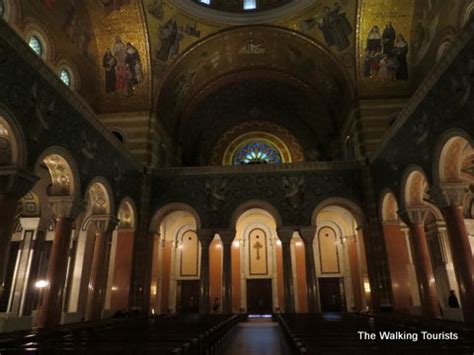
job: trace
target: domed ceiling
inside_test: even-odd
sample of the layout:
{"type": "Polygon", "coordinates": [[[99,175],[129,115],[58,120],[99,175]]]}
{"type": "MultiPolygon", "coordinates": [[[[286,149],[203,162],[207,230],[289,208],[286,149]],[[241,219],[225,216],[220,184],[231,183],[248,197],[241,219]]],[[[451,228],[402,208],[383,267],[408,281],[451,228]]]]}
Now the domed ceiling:
{"type": "Polygon", "coordinates": [[[216,10],[229,12],[240,13],[247,11],[263,11],[276,8],[280,6],[288,4],[295,0],[187,0],[199,5],[216,10]]]}
{"type": "Polygon", "coordinates": [[[148,112],[152,108],[161,131],[175,142],[183,142],[184,132],[191,130],[196,137],[202,136],[203,120],[210,120],[210,112],[214,111],[214,121],[206,121],[224,131],[239,120],[245,120],[245,115],[232,115],[232,110],[239,111],[230,98],[224,100],[222,94],[239,95],[240,111],[260,112],[259,120],[276,120],[289,129],[312,132],[328,129],[327,137],[342,129],[345,121],[356,108],[358,99],[374,99],[384,97],[409,97],[463,27],[474,8],[474,0],[255,0],[256,9],[243,10],[244,0],[74,0],[66,1],[42,0],[30,5],[28,1],[21,0],[22,7],[30,7],[31,11],[24,11],[24,22],[36,12],[44,15],[51,29],[47,35],[67,37],[68,44],[57,49],[58,55],[71,52],[70,62],[78,62],[85,96],[98,113],[131,112],[148,112]],[[107,57],[111,54],[123,62],[127,52],[133,58],[130,78],[124,85],[116,78],[107,78],[107,57]],[[263,99],[250,105],[252,95],[263,99]],[[281,116],[285,112],[289,113],[286,124],[281,116]],[[306,107],[309,113],[301,115],[301,107],[306,107]],[[289,92],[287,100],[281,92],[289,92]],[[269,111],[270,103],[278,101],[269,111]]]}

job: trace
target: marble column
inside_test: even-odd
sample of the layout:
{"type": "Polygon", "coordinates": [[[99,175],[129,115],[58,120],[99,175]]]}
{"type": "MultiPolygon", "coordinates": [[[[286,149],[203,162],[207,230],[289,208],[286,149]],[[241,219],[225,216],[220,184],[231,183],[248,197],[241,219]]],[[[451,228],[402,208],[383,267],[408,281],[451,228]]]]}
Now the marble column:
{"type": "Polygon", "coordinates": [[[420,295],[421,305],[423,315],[429,318],[440,318],[440,312],[433,267],[431,263],[428,245],[426,237],[424,224],[428,211],[423,205],[418,207],[409,207],[405,210],[400,212],[400,215],[410,229],[410,234],[414,255],[414,263],[417,276],[420,295]]]}
{"type": "Polygon", "coordinates": [[[278,236],[282,244],[283,271],[284,296],[285,308],[285,313],[294,313],[295,311],[294,295],[293,282],[292,265],[291,258],[291,239],[294,232],[294,228],[281,228],[277,230],[278,236]]]}
{"type": "Polygon", "coordinates": [[[316,274],[313,244],[314,239],[316,232],[316,227],[312,226],[308,227],[301,227],[299,231],[301,237],[304,243],[305,249],[305,259],[306,271],[307,287],[307,291],[308,313],[316,313],[318,310],[318,288],[316,274]]]}
{"type": "Polygon", "coordinates": [[[32,247],[32,255],[28,279],[28,283],[26,289],[24,306],[23,311],[23,315],[28,316],[32,314],[32,311],[36,309],[39,296],[38,290],[35,285],[39,278],[41,260],[44,258],[43,252],[44,254],[43,248],[48,228],[51,222],[50,218],[41,218],[38,224],[35,234],[32,247]]]}
{"type": "Polygon", "coordinates": [[[4,166],[0,168],[0,299],[2,299],[5,278],[13,227],[19,199],[29,192],[38,180],[37,177],[15,166],[4,166]]]}
{"type": "Polygon", "coordinates": [[[224,230],[218,232],[223,244],[223,285],[222,283],[223,291],[222,293],[223,297],[223,314],[232,314],[232,258],[231,260],[232,243],[234,239],[236,234],[236,230],[224,230]]]}
{"type": "Polygon", "coordinates": [[[210,301],[209,297],[210,291],[210,283],[209,266],[210,262],[209,253],[209,247],[211,242],[214,237],[214,231],[207,229],[197,229],[197,235],[201,245],[201,253],[200,276],[200,289],[199,310],[200,314],[208,314],[210,311],[210,301]]]}
{"type": "Polygon", "coordinates": [[[465,322],[474,323],[474,263],[469,238],[464,220],[463,211],[463,204],[465,196],[467,192],[467,185],[461,182],[455,182],[451,183],[442,183],[436,186],[429,191],[430,195],[441,209],[444,213],[452,255],[455,273],[459,288],[459,295],[465,322]]]}
{"type": "Polygon", "coordinates": [[[54,196],[49,198],[49,205],[52,211],[53,216],[56,221],[55,230],[55,234],[48,265],[47,279],[48,285],[45,289],[45,293],[41,307],[38,323],[40,327],[48,328],[53,327],[59,324],[61,319],[63,293],[66,279],[69,249],[73,224],[78,215],[83,211],[86,205],[84,201],[77,197],[73,196],[54,196]]]}
{"type": "Polygon", "coordinates": [[[34,254],[34,245],[41,220],[39,217],[31,217],[27,218],[20,218],[20,222],[23,230],[23,239],[20,245],[20,251],[17,266],[16,276],[13,289],[13,296],[10,309],[11,312],[19,316],[23,315],[23,310],[25,302],[26,294],[28,290],[28,280],[29,278],[31,261],[34,254]]]}
{"type": "Polygon", "coordinates": [[[96,230],[94,248],[91,271],[90,281],[89,285],[92,291],[89,293],[86,320],[96,320],[101,319],[102,313],[104,306],[108,267],[109,243],[113,231],[117,225],[118,221],[115,217],[107,215],[101,216],[93,216],[90,221],[95,224],[96,230]]]}

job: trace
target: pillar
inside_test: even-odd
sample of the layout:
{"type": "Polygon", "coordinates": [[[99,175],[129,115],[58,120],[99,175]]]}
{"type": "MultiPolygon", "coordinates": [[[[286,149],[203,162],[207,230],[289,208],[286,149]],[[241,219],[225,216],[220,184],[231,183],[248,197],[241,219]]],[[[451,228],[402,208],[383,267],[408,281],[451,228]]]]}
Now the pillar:
{"type": "Polygon", "coordinates": [[[95,224],[96,230],[94,248],[89,286],[91,290],[89,294],[86,320],[97,320],[101,318],[104,306],[108,268],[108,250],[111,235],[117,224],[118,220],[112,216],[105,215],[103,216],[93,216],[91,222],[95,224]]]}
{"type": "MultiPolygon", "coordinates": [[[[112,285],[110,299],[110,310],[115,311],[128,308],[130,285],[134,236],[135,231],[132,229],[118,227],[116,237],[115,260],[112,272],[110,273],[112,280],[112,285]]],[[[155,242],[153,243],[154,255],[158,255],[158,251],[160,246],[159,235],[160,234],[154,233],[155,242]]],[[[157,273],[161,271],[162,267],[158,265],[158,259],[154,261],[152,271],[157,273]]],[[[159,313],[159,308],[155,299],[153,308],[159,313]]],[[[157,289],[157,285],[155,283],[155,293],[157,289]]]]}
{"type": "Polygon", "coordinates": [[[435,280],[433,269],[430,258],[429,250],[425,232],[424,223],[428,210],[422,206],[417,207],[410,207],[400,213],[400,215],[406,222],[410,230],[410,234],[414,255],[414,263],[417,276],[422,310],[423,315],[429,318],[440,318],[440,312],[435,280]]]}
{"type": "Polygon", "coordinates": [[[32,311],[37,309],[39,300],[39,292],[35,285],[39,279],[40,273],[41,261],[44,257],[44,252],[43,248],[48,228],[51,222],[50,219],[45,218],[41,218],[36,230],[32,247],[32,255],[29,274],[25,294],[25,299],[23,311],[23,316],[28,316],[32,314],[32,311]]]}
{"type": "Polygon", "coordinates": [[[223,285],[222,283],[223,290],[222,294],[223,296],[223,314],[232,314],[232,261],[231,257],[232,247],[232,243],[234,239],[236,234],[235,230],[224,230],[218,232],[223,244],[223,285]]]}
{"type": "Polygon", "coordinates": [[[214,236],[214,232],[209,229],[198,229],[197,234],[198,238],[201,244],[201,253],[200,276],[200,289],[199,312],[202,314],[208,314],[210,311],[210,301],[209,297],[210,289],[209,291],[210,286],[209,263],[210,263],[209,256],[209,247],[212,240],[214,236]]]}
{"type": "Polygon", "coordinates": [[[430,190],[430,194],[437,204],[443,211],[445,218],[452,255],[455,273],[459,288],[459,297],[461,302],[462,310],[465,322],[470,323],[474,323],[474,263],[469,238],[464,220],[463,211],[463,206],[464,198],[467,192],[467,186],[461,182],[455,182],[453,183],[441,183],[430,190]]]}
{"type": "Polygon", "coordinates": [[[35,253],[34,246],[35,248],[35,242],[38,237],[39,228],[42,223],[42,219],[38,217],[31,217],[27,218],[19,218],[23,229],[23,241],[21,242],[20,251],[13,291],[13,298],[11,304],[10,312],[11,312],[19,316],[23,315],[23,311],[28,291],[28,283],[29,283],[32,260],[35,253]]]}
{"type": "Polygon", "coordinates": [[[38,324],[41,327],[48,328],[56,326],[60,323],[61,317],[63,293],[66,280],[68,258],[73,222],[84,209],[86,205],[84,201],[77,197],[73,196],[54,196],[49,198],[49,206],[56,222],[54,239],[51,250],[48,266],[47,279],[48,285],[45,289],[45,293],[41,307],[38,324]]]}
{"type": "Polygon", "coordinates": [[[410,291],[412,306],[421,308],[420,295],[418,289],[418,282],[414,263],[413,258],[412,246],[410,240],[410,231],[408,226],[404,225],[401,230],[405,237],[405,242],[406,248],[408,255],[408,263],[407,267],[408,273],[408,279],[410,286],[410,291]]]}
{"type": "Polygon", "coordinates": [[[305,261],[306,269],[307,287],[307,291],[308,313],[316,313],[318,310],[318,291],[316,274],[313,244],[314,239],[316,232],[316,227],[313,226],[309,227],[301,227],[299,231],[300,235],[303,240],[305,248],[305,261]]]}
{"type": "Polygon", "coordinates": [[[279,238],[282,244],[283,273],[284,292],[285,308],[285,313],[295,313],[294,298],[293,279],[291,257],[291,252],[290,245],[294,230],[293,228],[280,228],[277,232],[279,238]]]}
{"type": "Polygon", "coordinates": [[[18,204],[20,198],[30,191],[39,178],[15,166],[5,166],[0,168],[0,299],[2,299],[5,277],[13,227],[18,204]]]}

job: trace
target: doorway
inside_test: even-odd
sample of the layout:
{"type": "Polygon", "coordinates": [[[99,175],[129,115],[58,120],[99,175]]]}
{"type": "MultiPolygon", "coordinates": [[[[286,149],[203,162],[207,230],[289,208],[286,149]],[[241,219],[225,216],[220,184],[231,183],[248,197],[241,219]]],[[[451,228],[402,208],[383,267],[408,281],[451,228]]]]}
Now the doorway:
{"type": "Polygon", "coordinates": [[[319,278],[319,285],[321,305],[321,312],[342,312],[343,310],[342,304],[341,285],[342,278],[319,278]]]}
{"type": "Polygon", "coordinates": [[[269,314],[273,313],[272,292],[272,279],[247,279],[247,313],[252,314],[269,314]]]}
{"type": "Polygon", "coordinates": [[[199,313],[199,297],[200,285],[199,280],[188,280],[184,281],[182,280],[177,282],[177,303],[178,307],[177,312],[183,314],[195,313],[199,313]]]}

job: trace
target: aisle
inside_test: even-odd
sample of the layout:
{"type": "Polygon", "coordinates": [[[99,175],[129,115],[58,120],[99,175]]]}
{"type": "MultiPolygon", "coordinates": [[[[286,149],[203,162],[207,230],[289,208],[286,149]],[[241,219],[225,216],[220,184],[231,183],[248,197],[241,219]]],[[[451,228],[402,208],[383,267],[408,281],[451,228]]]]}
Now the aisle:
{"type": "Polygon", "coordinates": [[[288,347],[283,334],[278,324],[269,320],[253,320],[248,322],[239,324],[237,331],[237,333],[224,352],[225,355],[280,355],[285,355],[290,354],[288,347]]]}

